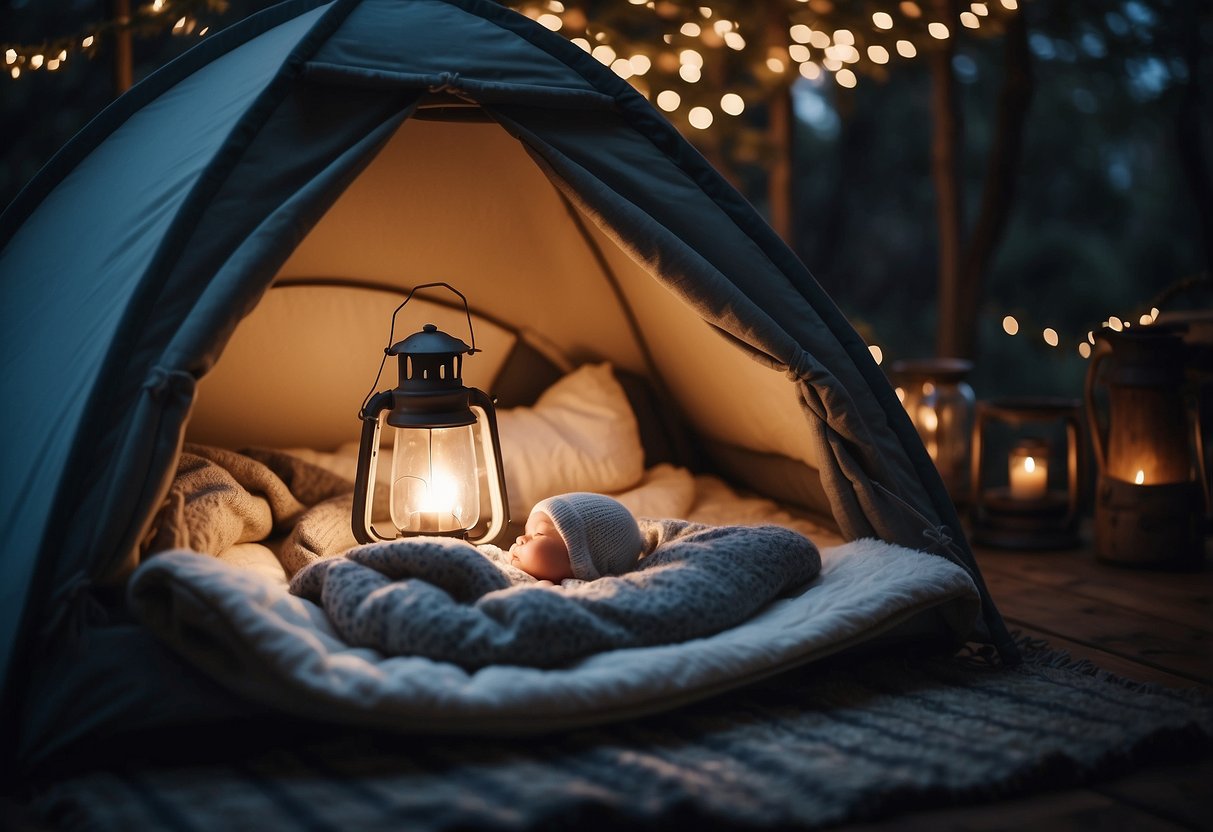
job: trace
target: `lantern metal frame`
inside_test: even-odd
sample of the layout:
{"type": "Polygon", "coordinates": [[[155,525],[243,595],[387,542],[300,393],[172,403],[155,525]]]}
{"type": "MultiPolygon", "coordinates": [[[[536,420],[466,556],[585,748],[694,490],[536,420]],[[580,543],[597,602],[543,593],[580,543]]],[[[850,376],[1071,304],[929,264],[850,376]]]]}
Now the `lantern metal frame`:
{"type": "Polygon", "coordinates": [[[445,281],[416,285],[392,314],[388,342],[375,379],[357,414],[362,426],[351,520],[354,537],[361,543],[392,540],[404,536],[445,536],[467,538],[471,527],[446,531],[401,529],[395,523],[397,535],[382,535],[371,521],[383,422],[394,428],[432,430],[480,425],[481,454],[488,469],[486,482],[491,511],[486,532],[471,543],[483,543],[497,538],[509,522],[509,505],[493,398],[480,389],[465,386],[462,381],[462,356],[476,354],[475,336],[467,298],[445,281]],[[459,297],[465,310],[471,345],[440,330],[428,323],[421,330],[395,343],[396,317],[420,290],[438,287],[447,289],[459,297]],[[397,387],[375,392],[389,355],[399,358],[397,387]]]}
{"type": "MultiPolygon", "coordinates": [[[[1081,402],[1073,399],[1042,397],[1026,397],[977,402],[971,445],[970,488],[970,517],[974,543],[1000,548],[1054,550],[1074,548],[1080,544],[1081,502],[1087,464],[1081,402]],[[1064,490],[1050,487],[1046,477],[1045,493],[1042,497],[1015,498],[1010,487],[990,486],[986,461],[991,428],[999,424],[1016,433],[1040,426],[1063,431],[1065,439],[1064,457],[1066,482],[1064,490]]],[[[1047,446],[1049,462],[1054,462],[1054,446],[1038,436],[1025,433],[1020,441],[1037,441],[1047,446]]],[[[1050,472],[1057,466],[1048,465],[1050,472]]]]}

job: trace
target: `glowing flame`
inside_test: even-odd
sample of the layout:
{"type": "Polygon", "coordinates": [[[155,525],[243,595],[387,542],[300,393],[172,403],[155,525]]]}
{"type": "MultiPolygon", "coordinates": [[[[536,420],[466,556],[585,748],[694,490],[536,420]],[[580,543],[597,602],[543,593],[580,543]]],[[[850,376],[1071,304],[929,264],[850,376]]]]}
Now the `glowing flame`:
{"type": "Polygon", "coordinates": [[[1036,464],[1034,459],[1031,455],[1024,458],[1023,467],[1025,471],[1030,473],[1036,471],[1036,464]]]}
{"type": "Polygon", "coordinates": [[[1144,483],[1144,470],[1139,469],[1135,476],[1135,484],[1139,484],[1139,485],[1144,483]]]}

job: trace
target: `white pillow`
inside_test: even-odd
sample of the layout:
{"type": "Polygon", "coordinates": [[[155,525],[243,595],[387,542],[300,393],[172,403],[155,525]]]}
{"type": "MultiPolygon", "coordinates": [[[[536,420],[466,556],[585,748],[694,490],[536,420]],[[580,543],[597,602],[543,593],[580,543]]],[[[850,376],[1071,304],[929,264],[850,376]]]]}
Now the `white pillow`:
{"type": "Polygon", "coordinates": [[[497,417],[512,518],[522,521],[537,502],[554,495],[571,491],[620,492],[637,484],[644,475],[644,455],[637,422],[626,396],[608,363],[584,366],[563,377],[542,394],[533,407],[521,407],[499,411],[497,417]]]}

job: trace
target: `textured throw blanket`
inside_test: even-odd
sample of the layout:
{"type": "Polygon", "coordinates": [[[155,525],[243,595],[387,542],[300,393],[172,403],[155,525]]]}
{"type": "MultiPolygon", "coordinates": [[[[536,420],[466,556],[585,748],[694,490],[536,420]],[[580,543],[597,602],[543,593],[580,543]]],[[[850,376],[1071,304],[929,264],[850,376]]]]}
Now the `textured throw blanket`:
{"type": "Polygon", "coordinates": [[[355,647],[371,647],[387,655],[413,655],[475,668],[501,663],[547,668],[605,650],[676,643],[716,633],[745,621],[774,599],[812,580],[822,569],[817,547],[801,534],[779,526],[710,527],[674,520],[642,521],[646,551],[636,572],[568,588],[543,586],[511,565],[502,550],[441,538],[418,538],[356,547],[349,527],[353,488],[347,480],[280,451],[252,450],[238,453],[191,444],[185,448],[173,486],[148,538],[148,552],[182,547],[218,557],[235,544],[278,539],[278,557],[292,579],[291,591],[322,606],[341,638],[355,647]]]}
{"type": "MultiPolygon", "coordinates": [[[[352,509],[352,482],[282,451],[249,448],[238,453],[204,445],[185,444],[172,485],[143,546],[146,555],[170,549],[186,549],[218,557],[237,544],[283,539],[277,553],[288,575],[323,557],[338,554],[356,544],[350,525],[352,509]]],[[[374,516],[386,516],[386,510],[376,504],[374,516]]]]}
{"type": "Polygon", "coordinates": [[[461,541],[439,538],[417,538],[356,547],[341,557],[317,561],[295,574],[290,590],[321,605],[344,641],[392,655],[416,655],[472,669],[500,663],[550,668],[604,650],[676,643],[716,633],[745,621],[778,596],[807,583],[821,571],[818,548],[804,536],[779,526],[710,527],[674,520],[641,520],[646,549],[636,571],[567,588],[537,585],[534,578],[509,565],[509,557],[494,547],[474,547],[461,541]]]}

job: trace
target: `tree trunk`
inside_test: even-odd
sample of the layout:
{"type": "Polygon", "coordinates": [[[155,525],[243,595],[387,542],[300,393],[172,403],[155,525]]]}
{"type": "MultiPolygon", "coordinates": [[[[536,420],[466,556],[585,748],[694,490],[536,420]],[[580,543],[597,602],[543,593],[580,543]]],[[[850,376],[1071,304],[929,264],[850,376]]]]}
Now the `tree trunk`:
{"type": "Polygon", "coordinates": [[[1200,81],[1202,77],[1201,61],[1207,59],[1202,48],[1202,19],[1210,14],[1210,2],[1193,3],[1187,15],[1180,16],[1177,22],[1182,29],[1179,38],[1187,68],[1187,80],[1183,83],[1176,119],[1176,133],[1181,163],[1194,200],[1203,248],[1206,275],[1213,276],[1213,181],[1210,176],[1201,105],[1202,91],[1200,81]]]}
{"type": "MultiPolygon", "coordinates": [[[[770,152],[767,186],[769,219],[773,228],[788,245],[795,249],[792,180],[794,140],[793,128],[794,124],[790,82],[781,84],[768,98],[768,144],[770,152]]],[[[784,44],[787,36],[787,12],[778,4],[770,4],[766,29],[766,43],[771,44],[784,44]]],[[[788,66],[785,71],[792,73],[792,68],[788,66]]]]}
{"type": "MultiPolygon", "coordinates": [[[[932,83],[932,174],[936,195],[936,210],[939,252],[938,265],[938,311],[936,351],[939,356],[967,357],[962,349],[960,310],[962,207],[960,181],[960,148],[963,131],[962,118],[952,66],[954,51],[953,38],[949,37],[935,45],[931,52],[929,61],[932,83]]],[[[958,14],[958,0],[934,0],[932,5],[937,20],[956,21],[958,14]]]]}
{"type": "Polygon", "coordinates": [[[774,91],[768,102],[768,140],[771,156],[768,168],[768,198],[770,221],[772,226],[782,239],[794,248],[794,215],[792,189],[792,179],[793,119],[790,87],[785,85],[774,91]]]}
{"type": "Polygon", "coordinates": [[[1008,22],[1005,34],[1004,79],[998,102],[993,143],[989,151],[979,214],[965,250],[960,280],[958,285],[956,354],[971,358],[976,350],[978,316],[986,270],[1001,239],[1014,201],[1015,181],[1022,153],[1024,126],[1033,88],[1026,22],[1022,11],[1008,22]]]}
{"type": "Polygon", "coordinates": [[[119,22],[114,35],[114,51],[113,82],[116,98],[132,86],[133,80],[133,66],[132,35],[130,27],[131,13],[131,0],[113,0],[113,19],[119,22]]]}

